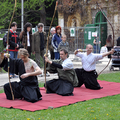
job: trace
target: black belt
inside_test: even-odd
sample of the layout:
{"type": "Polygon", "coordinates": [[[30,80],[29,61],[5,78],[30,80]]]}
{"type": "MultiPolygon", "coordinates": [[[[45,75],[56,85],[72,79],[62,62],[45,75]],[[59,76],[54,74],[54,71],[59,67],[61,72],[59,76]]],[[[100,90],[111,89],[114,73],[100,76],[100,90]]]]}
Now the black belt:
{"type": "Polygon", "coordinates": [[[82,67],[82,70],[89,73],[92,72],[96,72],[96,70],[89,71],[85,71],[82,67]]]}

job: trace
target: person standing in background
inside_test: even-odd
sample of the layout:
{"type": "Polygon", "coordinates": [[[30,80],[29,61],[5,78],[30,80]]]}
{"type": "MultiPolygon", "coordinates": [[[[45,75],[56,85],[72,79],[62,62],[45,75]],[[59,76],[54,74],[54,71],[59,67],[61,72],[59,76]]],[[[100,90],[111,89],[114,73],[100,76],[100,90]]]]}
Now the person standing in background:
{"type": "MultiPolygon", "coordinates": [[[[35,60],[39,67],[42,68],[43,67],[42,64],[44,65],[45,63],[44,59],[45,49],[47,39],[46,32],[43,32],[44,23],[43,25],[43,23],[39,23],[38,26],[38,31],[33,34],[32,49],[33,54],[35,54],[35,60]],[[41,60],[42,57],[42,62],[41,60]]],[[[50,75],[46,73],[46,76],[50,76],[50,75]]],[[[42,75],[42,74],[38,76],[40,77],[44,76],[42,75]]]]}
{"type": "Polygon", "coordinates": [[[120,46],[120,37],[118,37],[117,41],[116,39],[117,44],[115,45],[120,46]]]}
{"type": "Polygon", "coordinates": [[[32,44],[32,32],[31,27],[32,29],[32,24],[28,22],[24,25],[24,30],[20,33],[19,37],[23,46],[24,46],[24,48],[28,50],[29,56],[30,58],[31,56],[31,52],[32,46],[31,48],[32,44]]]}
{"type": "MultiPolygon", "coordinates": [[[[9,34],[9,50],[10,58],[17,58],[18,54],[18,50],[21,45],[20,46],[20,41],[17,31],[16,33],[17,28],[17,24],[18,23],[14,22],[11,24],[11,28],[9,34]]],[[[14,73],[10,73],[10,79],[13,78],[17,77],[14,73]]]]}
{"type": "Polygon", "coordinates": [[[101,47],[100,54],[103,53],[108,52],[108,50],[106,46],[107,45],[105,45],[101,47]]]}
{"type": "Polygon", "coordinates": [[[93,42],[94,46],[93,44],[94,53],[100,53],[100,47],[101,41],[99,40],[99,36],[97,36],[97,38],[95,38],[93,42]]]}
{"type": "MultiPolygon", "coordinates": [[[[111,51],[113,43],[112,39],[112,35],[109,35],[107,39],[106,40],[106,46],[109,52],[110,51],[111,51]]],[[[111,58],[111,54],[107,56],[109,57],[107,58],[111,58]]]]}
{"type": "Polygon", "coordinates": [[[61,27],[60,26],[56,26],[56,31],[55,29],[56,33],[53,38],[52,41],[52,46],[54,47],[54,51],[55,59],[60,59],[60,55],[58,50],[58,46],[61,41],[62,41],[61,36],[62,38],[61,31],[61,27]]]}
{"type": "Polygon", "coordinates": [[[54,49],[52,45],[52,40],[55,33],[55,28],[53,26],[50,31],[51,33],[51,35],[49,37],[49,46],[48,46],[50,51],[51,59],[54,59],[54,49]]]}
{"type": "Polygon", "coordinates": [[[67,38],[65,34],[63,34],[61,40],[62,38],[62,40],[59,45],[58,48],[59,52],[61,49],[67,49],[65,50],[69,51],[69,44],[66,40],[66,38],[67,38]]]}

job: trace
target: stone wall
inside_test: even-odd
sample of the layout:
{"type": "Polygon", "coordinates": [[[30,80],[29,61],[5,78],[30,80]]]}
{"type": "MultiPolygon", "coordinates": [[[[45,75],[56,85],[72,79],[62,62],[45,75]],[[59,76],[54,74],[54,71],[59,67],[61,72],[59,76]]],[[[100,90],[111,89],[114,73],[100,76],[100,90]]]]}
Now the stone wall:
{"type": "MultiPolygon", "coordinates": [[[[74,27],[72,26],[79,27],[84,26],[84,24],[94,24],[95,22],[95,17],[97,13],[98,12],[100,11],[97,5],[93,2],[93,3],[91,2],[92,0],[88,2],[88,3],[83,6],[81,1],[80,0],[79,5],[76,6],[75,11],[73,9],[73,13],[66,13],[62,11],[62,13],[59,9],[58,12],[58,21],[59,25],[61,25],[61,21],[64,20],[63,27],[74,27]]],[[[114,41],[116,41],[116,40],[120,35],[120,1],[118,0],[97,0],[100,5],[100,6],[104,12],[107,16],[107,17],[111,23],[114,29],[115,36],[114,41]]],[[[113,34],[112,31],[110,24],[107,21],[107,35],[113,34]]],[[[61,2],[61,4],[66,4],[69,3],[64,0],[60,0],[61,2]]],[[[70,6],[72,0],[69,0],[70,6]]]]}

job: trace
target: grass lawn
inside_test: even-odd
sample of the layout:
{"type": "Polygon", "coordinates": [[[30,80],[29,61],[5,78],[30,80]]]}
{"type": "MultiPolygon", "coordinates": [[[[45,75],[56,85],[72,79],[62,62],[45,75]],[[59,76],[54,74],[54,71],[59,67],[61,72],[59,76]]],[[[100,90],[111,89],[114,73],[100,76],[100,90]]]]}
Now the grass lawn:
{"type": "MultiPolygon", "coordinates": [[[[104,97],[104,98],[88,100],[89,101],[80,102],[67,106],[62,107],[53,109],[53,110],[50,109],[37,111],[35,112],[31,112],[23,110],[15,109],[9,109],[0,107],[0,120],[95,120],[93,119],[100,120],[120,120],[120,93],[119,95],[104,97]]],[[[114,82],[120,82],[120,73],[118,72],[115,73],[103,74],[98,77],[99,80],[104,80],[114,82]]],[[[43,84],[40,84],[41,87],[43,87],[43,84]]],[[[2,90],[1,92],[3,92],[2,90]]]]}

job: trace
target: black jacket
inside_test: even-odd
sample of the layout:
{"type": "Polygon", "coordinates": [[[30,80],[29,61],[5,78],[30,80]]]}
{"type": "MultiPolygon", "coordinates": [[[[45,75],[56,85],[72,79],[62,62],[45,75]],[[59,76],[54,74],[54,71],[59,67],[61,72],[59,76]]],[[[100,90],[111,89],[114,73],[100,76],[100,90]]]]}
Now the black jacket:
{"type": "Polygon", "coordinates": [[[20,40],[17,32],[12,33],[14,32],[11,30],[10,29],[9,36],[9,43],[10,47],[9,45],[9,51],[16,51],[16,53],[21,46],[22,47],[20,43],[20,40]],[[18,43],[19,47],[19,48],[16,48],[18,43]]]}

